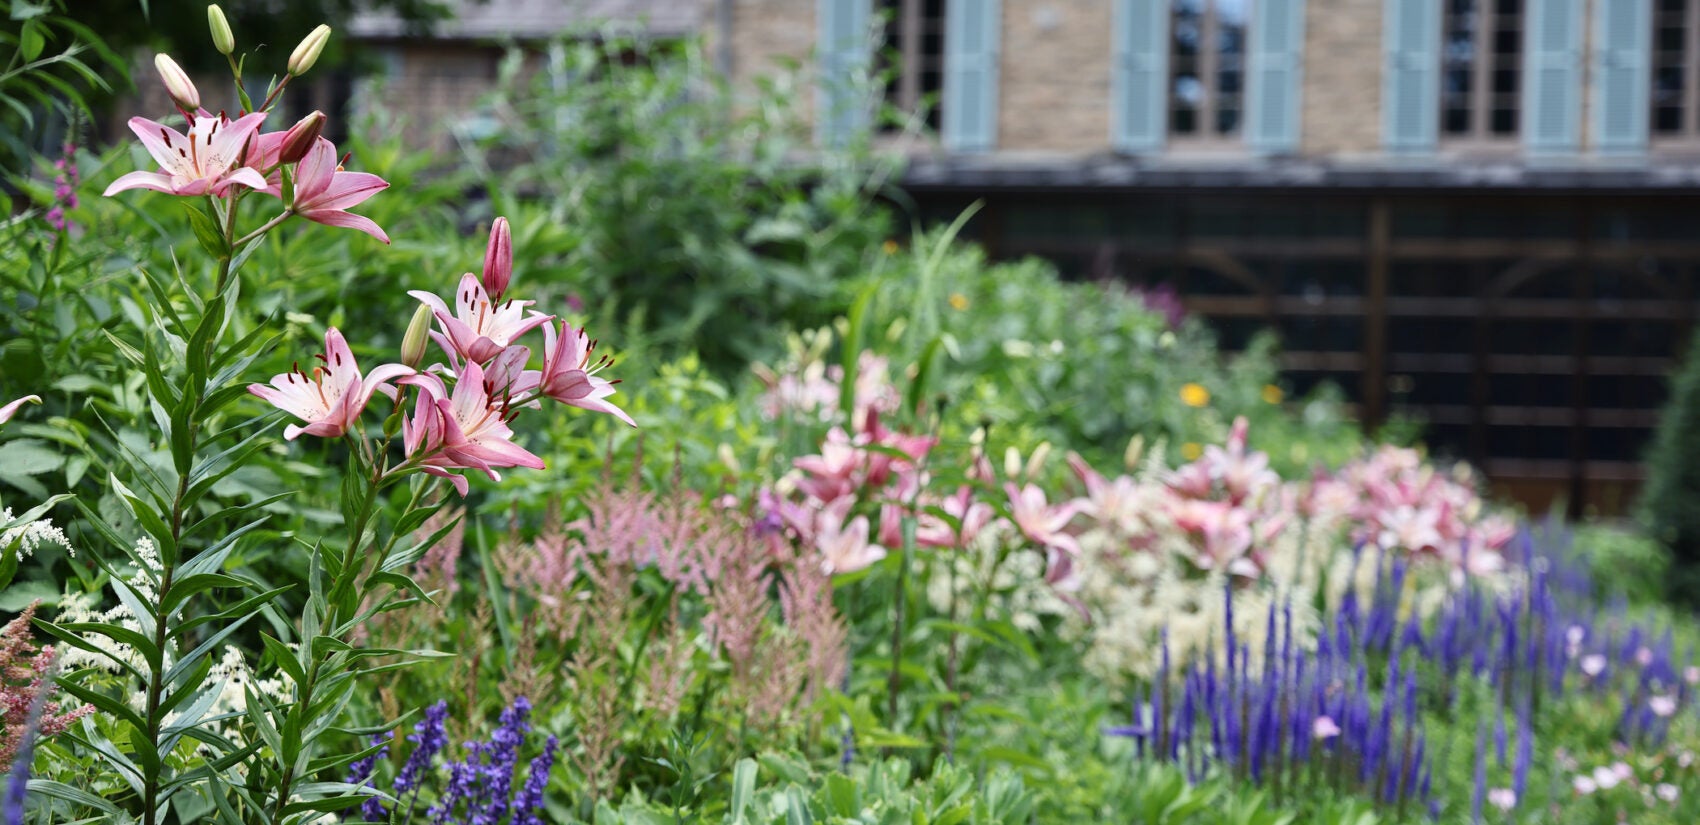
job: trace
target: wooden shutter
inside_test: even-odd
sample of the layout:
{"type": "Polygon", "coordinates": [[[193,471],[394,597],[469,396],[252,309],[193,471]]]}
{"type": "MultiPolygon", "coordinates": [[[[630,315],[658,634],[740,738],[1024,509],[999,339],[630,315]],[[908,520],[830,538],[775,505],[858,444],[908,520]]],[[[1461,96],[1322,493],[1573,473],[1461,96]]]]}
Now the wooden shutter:
{"type": "Polygon", "coordinates": [[[1249,35],[1250,41],[1248,72],[1246,139],[1253,150],[1268,153],[1288,153],[1297,149],[1299,143],[1301,74],[1304,33],[1304,0],[1260,0],[1254,3],[1249,35]]]}
{"type": "Polygon", "coordinates": [[[1596,16],[1593,41],[1592,134],[1595,150],[1605,154],[1638,154],[1646,151],[1650,97],[1650,57],[1652,0],[1595,0],[1596,16]]]}
{"type": "Polygon", "coordinates": [[[943,89],[941,138],[946,149],[957,152],[985,152],[994,148],[997,134],[999,46],[1001,30],[1001,0],[947,0],[945,15],[945,65],[943,89]]]}
{"type": "Polygon", "coordinates": [[[1166,135],[1168,56],[1170,17],[1170,0],[1116,0],[1113,19],[1112,111],[1111,144],[1117,151],[1134,154],[1155,152],[1163,148],[1166,135]]]}
{"type": "Polygon", "coordinates": [[[817,0],[817,48],[819,77],[817,86],[815,124],[817,141],[824,146],[843,146],[851,137],[867,128],[869,108],[861,93],[867,86],[866,72],[870,55],[869,32],[870,0],[817,0]]]}
{"type": "Polygon", "coordinates": [[[1441,12],[1439,0],[1385,0],[1384,20],[1383,140],[1387,149],[1396,152],[1424,152],[1433,150],[1437,135],[1439,99],[1439,51],[1441,12]]]}
{"type": "MultiPolygon", "coordinates": [[[[1522,129],[1524,146],[1531,153],[1545,154],[1574,152],[1579,148],[1580,129],[1583,11],[1582,0],[1527,0],[1527,30],[1525,45],[1522,129]]],[[[1613,5],[1627,0],[1610,0],[1613,5]]]]}

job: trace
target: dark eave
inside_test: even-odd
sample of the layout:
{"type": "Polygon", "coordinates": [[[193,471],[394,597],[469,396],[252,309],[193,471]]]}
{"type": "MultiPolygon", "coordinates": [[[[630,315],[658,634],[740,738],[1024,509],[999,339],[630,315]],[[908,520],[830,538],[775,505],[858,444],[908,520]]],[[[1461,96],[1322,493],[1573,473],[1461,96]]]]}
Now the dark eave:
{"type": "Polygon", "coordinates": [[[1392,190],[1470,192],[1551,192],[1700,194],[1700,161],[1685,159],[1579,159],[1540,161],[1392,158],[1349,163],[1287,158],[1225,159],[1137,159],[1113,155],[1064,158],[1015,157],[995,154],[915,157],[908,164],[902,182],[907,190],[941,192],[1097,192],[1214,189],[1359,192],[1392,190]]]}

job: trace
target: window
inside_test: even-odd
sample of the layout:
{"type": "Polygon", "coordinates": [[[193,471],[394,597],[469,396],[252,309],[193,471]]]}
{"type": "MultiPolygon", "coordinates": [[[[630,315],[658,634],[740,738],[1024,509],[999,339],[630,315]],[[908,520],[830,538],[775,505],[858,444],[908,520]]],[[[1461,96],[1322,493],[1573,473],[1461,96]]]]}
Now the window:
{"type": "MultiPolygon", "coordinates": [[[[937,132],[941,125],[939,98],[942,91],[944,74],[945,0],[878,0],[876,8],[884,27],[884,42],[882,50],[882,73],[886,78],[884,93],[885,102],[902,112],[913,114],[924,112],[927,127],[937,132]]],[[[881,123],[882,131],[900,130],[902,123],[881,123]]]]}
{"type": "Polygon", "coordinates": [[[1440,101],[1440,132],[1444,139],[1462,141],[1490,141],[1516,138],[1519,128],[1523,51],[1523,0],[1446,0],[1443,8],[1440,101]]]}
{"type": "Polygon", "coordinates": [[[1247,24],[1251,0],[1174,0],[1170,43],[1169,126],[1172,138],[1208,143],[1238,140],[1242,131],[1246,69],[1247,24]]]}
{"type": "Polygon", "coordinates": [[[1700,128],[1697,124],[1697,70],[1695,57],[1700,51],[1696,38],[1700,36],[1700,3],[1687,0],[1656,0],[1653,23],[1651,104],[1650,119],[1652,134],[1658,138],[1680,138],[1700,135],[1700,128]]]}

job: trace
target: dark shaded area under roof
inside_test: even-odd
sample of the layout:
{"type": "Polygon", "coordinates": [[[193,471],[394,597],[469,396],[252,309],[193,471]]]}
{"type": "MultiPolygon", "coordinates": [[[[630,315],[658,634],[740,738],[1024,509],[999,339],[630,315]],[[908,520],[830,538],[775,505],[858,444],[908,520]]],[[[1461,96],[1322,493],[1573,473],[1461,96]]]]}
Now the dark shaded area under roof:
{"type": "Polygon", "coordinates": [[[1276,158],[1190,162],[1172,159],[1145,161],[1109,155],[1065,160],[1015,158],[1000,156],[953,156],[912,159],[904,175],[904,186],[938,190],[1177,189],[1324,189],[1337,190],[1560,191],[1569,190],[1641,192],[1652,191],[1680,192],[1700,186],[1700,162],[1636,162],[1589,161],[1582,163],[1463,162],[1427,159],[1359,165],[1276,158]]]}

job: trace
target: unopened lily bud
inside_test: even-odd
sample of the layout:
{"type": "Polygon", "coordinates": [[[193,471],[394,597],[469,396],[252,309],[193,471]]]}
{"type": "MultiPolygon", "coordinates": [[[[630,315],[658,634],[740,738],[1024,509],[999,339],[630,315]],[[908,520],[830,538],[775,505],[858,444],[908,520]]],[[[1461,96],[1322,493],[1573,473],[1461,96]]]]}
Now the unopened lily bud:
{"type": "Polygon", "coordinates": [[[332,31],[328,25],[321,24],[309,33],[293,51],[287,64],[287,72],[292,76],[299,76],[310,70],[320,55],[332,31]]]}
{"type": "Polygon", "coordinates": [[[286,164],[299,162],[307,153],[321,136],[327,116],[321,111],[315,110],[292,126],[285,134],[280,147],[279,162],[286,164]]]}
{"type": "Polygon", "coordinates": [[[513,264],[511,233],[509,223],[505,217],[497,217],[492,225],[484,261],[482,282],[493,303],[499,301],[510,283],[513,264]]]}
{"type": "Polygon", "coordinates": [[[174,60],[164,53],[156,54],[155,65],[171,98],[180,109],[192,113],[200,107],[200,101],[198,90],[188,76],[174,60]]]}
{"type": "Polygon", "coordinates": [[[405,333],[401,347],[401,362],[410,368],[417,369],[422,362],[426,351],[430,326],[433,316],[432,308],[422,303],[416,310],[405,333]]]}
{"type": "Polygon", "coordinates": [[[233,32],[221,8],[216,4],[209,4],[207,8],[208,24],[215,47],[221,54],[230,55],[235,47],[233,32]]]}

